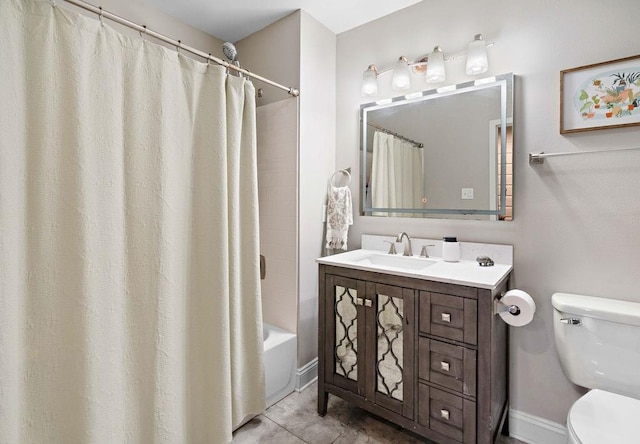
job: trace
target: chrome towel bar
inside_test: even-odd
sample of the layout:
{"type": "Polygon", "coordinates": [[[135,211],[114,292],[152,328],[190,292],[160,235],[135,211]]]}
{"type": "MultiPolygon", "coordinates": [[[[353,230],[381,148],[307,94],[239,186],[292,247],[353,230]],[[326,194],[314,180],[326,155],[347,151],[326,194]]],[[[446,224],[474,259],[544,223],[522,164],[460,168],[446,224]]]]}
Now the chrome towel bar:
{"type": "Polygon", "coordinates": [[[640,150],[640,147],[632,147],[628,148],[624,148],[604,149],[600,150],[580,151],[570,152],[548,153],[541,152],[539,153],[529,153],[529,164],[533,165],[542,164],[544,163],[544,159],[548,157],[554,157],[575,155],[595,153],[602,153],[622,151],[627,151],[640,150]]]}

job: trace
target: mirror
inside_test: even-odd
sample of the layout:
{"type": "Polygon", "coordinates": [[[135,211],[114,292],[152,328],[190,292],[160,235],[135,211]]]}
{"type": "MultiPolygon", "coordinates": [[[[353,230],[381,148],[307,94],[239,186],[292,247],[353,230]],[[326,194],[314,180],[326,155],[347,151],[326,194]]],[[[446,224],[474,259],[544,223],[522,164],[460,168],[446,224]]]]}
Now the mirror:
{"type": "Polygon", "coordinates": [[[422,217],[491,220],[512,220],[513,142],[513,74],[506,74],[484,79],[361,105],[361,192],[362,214],[371,216],[422,217]]]}

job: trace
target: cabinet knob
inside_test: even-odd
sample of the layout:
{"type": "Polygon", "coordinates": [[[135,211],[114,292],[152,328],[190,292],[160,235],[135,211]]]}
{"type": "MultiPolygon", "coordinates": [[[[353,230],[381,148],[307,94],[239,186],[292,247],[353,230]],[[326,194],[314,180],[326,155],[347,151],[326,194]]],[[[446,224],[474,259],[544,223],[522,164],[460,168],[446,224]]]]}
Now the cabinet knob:
{"type": "Polygon", "coordinates": [[[442,372],[443,371],[449,372],[450,370],[450,363],[449,363],[445,361],[440,362],[442,372]]]}
{"type": "Polygon", "coordinates": [[[372,307],[372,301],[369,299],[365,299],[364,301],[364,305],[367,307],[372,307]]]}
{"type": "Polygon", "coordinates": [[[364,299],[359,297],[357,297],[356,300],[356,305],[363,305],[364,301],[364,299]]]}
{"type": "Polygon", "coordinates": [[[445,409],[441,409],[440,414],[441,412],[441,418],[448,421],[450,418],[450,413],[449,411],[445,409]]]}
{"type": "Polygon", "coordinates": [[[451,321],[451,314],[449,313],[443,313],[442,312],[441,317],[442,322],[450,323],[451,321]]]}

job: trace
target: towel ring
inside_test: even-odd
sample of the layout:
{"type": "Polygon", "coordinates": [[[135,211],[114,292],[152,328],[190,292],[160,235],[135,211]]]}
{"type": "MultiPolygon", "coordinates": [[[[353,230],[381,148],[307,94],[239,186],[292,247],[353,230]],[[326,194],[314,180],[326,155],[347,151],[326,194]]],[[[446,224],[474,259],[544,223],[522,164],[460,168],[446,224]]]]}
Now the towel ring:
{"type": "Polygon", "coordinates": [[[346,169],[342,169],[335,172],[334,172],[330,179],[330,185],[336,187],[338,187],[337,186],[334,181],[335,177],[340,173],[346,175],[348,180],[345,186],[349,186],[351,182],[351,176],[350,172],[346,169]]]}

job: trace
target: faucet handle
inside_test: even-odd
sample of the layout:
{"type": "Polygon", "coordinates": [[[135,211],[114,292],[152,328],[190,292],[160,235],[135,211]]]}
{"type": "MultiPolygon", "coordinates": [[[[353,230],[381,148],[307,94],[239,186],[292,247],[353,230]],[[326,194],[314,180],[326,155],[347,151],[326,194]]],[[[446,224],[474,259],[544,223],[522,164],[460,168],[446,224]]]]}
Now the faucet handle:
{"type": "Polygon", "coordinates": [[[427,249],[427,247],[433,247],[436,245],[432,244],[426,244],[424,245],[423,245],[421,250],[420,257],[427,258],[429,257],[427,249]]]}
{"type": "Polygon", "coordinates": [[[390,245],[389,249],[388,254],[397,254],[396,248],[394,242],[385,240],[384,242],[387,243],[391,244],[390,245]]]}

